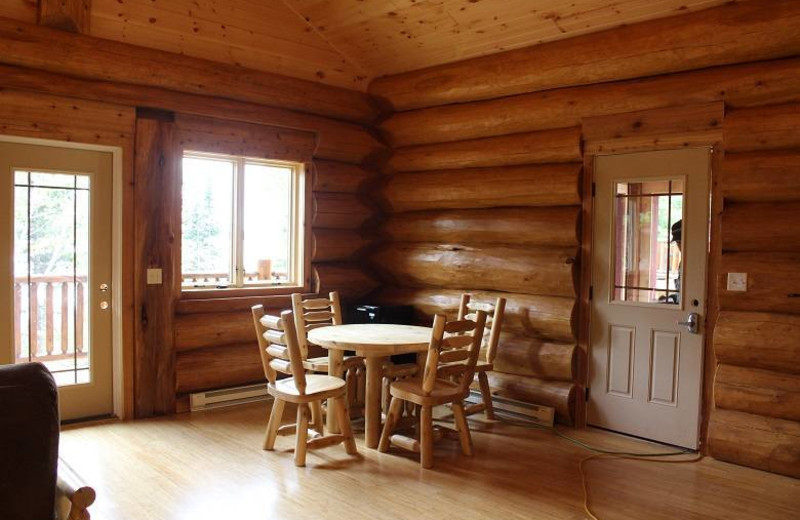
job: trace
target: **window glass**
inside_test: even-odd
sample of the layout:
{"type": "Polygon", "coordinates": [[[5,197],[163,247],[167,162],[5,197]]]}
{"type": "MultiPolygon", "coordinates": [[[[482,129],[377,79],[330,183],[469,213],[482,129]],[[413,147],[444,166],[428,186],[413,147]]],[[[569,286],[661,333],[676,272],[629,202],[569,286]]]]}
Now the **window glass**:
{"type": "Polygon", "coordinates": [[[618,301],[669,304],[680,303],[681,281],[681,243],[683,211],[683,179],[668,179],[659,181],[615,183],[614,252],[614,281],[613,300],[618,301]]]}

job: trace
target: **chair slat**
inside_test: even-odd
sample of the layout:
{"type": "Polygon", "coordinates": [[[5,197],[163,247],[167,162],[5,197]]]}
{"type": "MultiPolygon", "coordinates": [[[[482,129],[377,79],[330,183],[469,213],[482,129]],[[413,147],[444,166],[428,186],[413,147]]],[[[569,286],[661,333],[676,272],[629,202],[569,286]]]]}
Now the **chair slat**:
{"type": "Polygon", "coordinates": [[[271,345],[267,348],[267,352],[272,358],[276,358],[280,360],[284,360],[289,361],[289,355],[288,350],[286,347],[278,345],[271,345]]]}
{"type": "Polygon", "coordinates": [[[311,311],[303,314],[304,321],[311,322],[329,321],[334,317],[334,313],[330,311],[311,311]]]}
{"type": "Polygon", "coordinates": [[[303,300],[302,305],[303,309],[314,310],[329,309],[331,305],[331,301],[329,299],[321,298],[313,299],[303,300]]]}
{"type": "MultiPolygon", "coordinates": [[[[439,358],[439,363],[449,363],[463,361],[469,359],[469,351],[465,349],[457,349],[453,350],[446,350],[441,352],[439,358]]],[[[458,339],[467,339],[471,344],[472,338],[468,336],[460,337],[458,339]]]]}
{"type": "Polygon", "coordinates": [[[305,330],[308,331],[318,328],[329,326],[332,325],[329,323],[314,323],[306,325],[305,326],[305,330]]]}
{"type": "Polygon", "coordinates": [[[268,315],[264,315],[260,320],[261,324],[265,327],[269,329],[276,329],[282,331],[284,328],[282,323],[279,317],[268,315]]]}
{"type": "Polygon", "coordinates": [[[475,322],[468,320],[463,320],[459,321],[455,321],[449,322],[445,325],[445,333],[459,333],[472,331],[475,327],[475,322]]]}
{"type": "Polygon", "coordinates": [[[263,335],[265,339],[269,342],[273,344],[280,345],[286,345],[285,333],[275,330],[267,330],[263,335]]]}
{"type": "Polygon", "coordinates": [[[291,365],[289,361],[280,359],[271,359],[269,365],[275,370],[282,373],[287,374],[292,374],[291,365]]]}
{"type": "Polygon", "coordinates": [[[486,312],[484,313],[490,314],[495,311],[495,307],[493,304],[476,302],[470,302],[467,304],[467,308],[472,311],[476,311],[480,310],[486,312]]]}
{"type": "Polygon", "coordinates": [[[452,336],[448,337],[443,340],[441,345],[443,349],[462,349],[471,345],[473,341],[473,335],[459,335],[457,336],[452,336]]]}

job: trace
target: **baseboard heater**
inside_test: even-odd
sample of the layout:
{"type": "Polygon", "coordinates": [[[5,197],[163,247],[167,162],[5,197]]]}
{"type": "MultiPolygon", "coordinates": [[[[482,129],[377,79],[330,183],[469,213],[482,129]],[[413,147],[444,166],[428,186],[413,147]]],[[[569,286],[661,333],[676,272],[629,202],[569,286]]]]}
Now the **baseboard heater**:
{"type": "Polygon", "coordinates": [[[228,388],[190,394],[190,411],[197,411],[246,403],[255,401],[271,399],[268,395],[266,385],[262,383],[252,385],[228,388]]]}
{"type": "MultiPolygon", "coordinates": [[[[554,424],[554,408],[525,402],[495,395],[492,399],[493,405],[495,412],[506,414],[530,421],[543,426],[552,427],[554,424]]],[[[481,393],[476,390],[472,390],[466,400],[469,404],[482,402],[481,393]]]]}

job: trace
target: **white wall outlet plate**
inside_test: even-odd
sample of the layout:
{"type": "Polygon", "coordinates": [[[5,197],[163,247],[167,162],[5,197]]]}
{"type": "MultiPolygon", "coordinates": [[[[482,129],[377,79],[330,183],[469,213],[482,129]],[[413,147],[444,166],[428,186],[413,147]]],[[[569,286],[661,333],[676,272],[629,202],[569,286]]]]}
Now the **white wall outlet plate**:
{"type": "Polygon", "coordinates": [[[727,278],[727,290],[730,291],[743,292],[747,291],[747,273],[728,273],[727,278]]]}
{"type": "Polygon", "coordinates": [[[158,268],[148,268],[147,271],[147,285],[158,285],[162,284],[162,269],[158,268]]]}

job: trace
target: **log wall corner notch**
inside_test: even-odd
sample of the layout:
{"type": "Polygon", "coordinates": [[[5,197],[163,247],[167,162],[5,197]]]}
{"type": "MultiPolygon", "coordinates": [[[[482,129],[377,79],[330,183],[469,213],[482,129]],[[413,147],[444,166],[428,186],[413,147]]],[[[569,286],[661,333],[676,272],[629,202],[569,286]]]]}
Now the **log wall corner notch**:
{"type": "Polygon", "coordinates": [[[37,21],[39,25],[76,33],[88,34],[90,22],[91,0],[38,0],[37,13],[37,21]]]}

